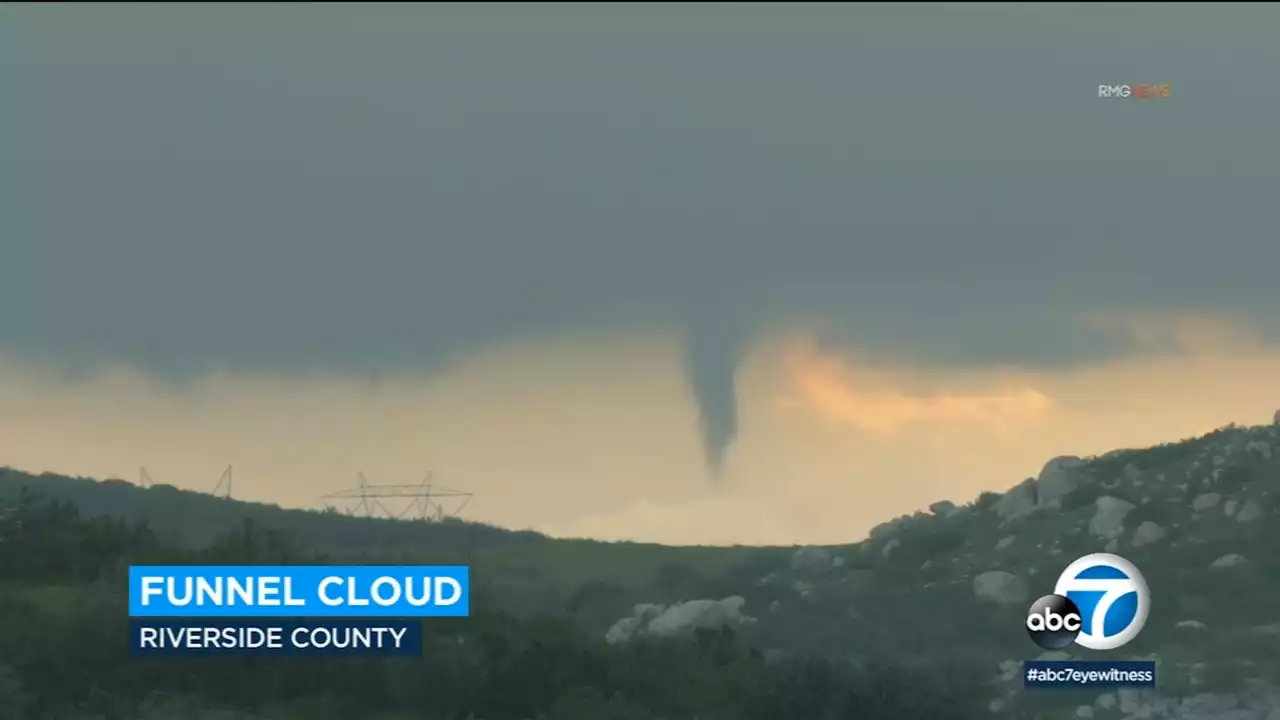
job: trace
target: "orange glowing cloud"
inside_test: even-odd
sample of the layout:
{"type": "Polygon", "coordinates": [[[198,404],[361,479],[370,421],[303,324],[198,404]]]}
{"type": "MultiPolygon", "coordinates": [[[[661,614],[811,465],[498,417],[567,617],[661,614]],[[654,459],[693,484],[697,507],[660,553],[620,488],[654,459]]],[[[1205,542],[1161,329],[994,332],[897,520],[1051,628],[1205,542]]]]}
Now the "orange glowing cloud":
{"type": "Polygon", "coordinates": [[[1000,431],[1044,417],[1055,405],[1049,396],[1031,387],[1009,387],[987,392],[943,390],[924,393],[906,391],[888,374],[854,368],[848,361],[822,353],[812,343],[794,344],[786,354],[784,363],[787,379],[797,401],[829,421],[852,426],[876,434],[891,434],[907,427],[925,424],[944,425],[984,425],[1000,431]]]}

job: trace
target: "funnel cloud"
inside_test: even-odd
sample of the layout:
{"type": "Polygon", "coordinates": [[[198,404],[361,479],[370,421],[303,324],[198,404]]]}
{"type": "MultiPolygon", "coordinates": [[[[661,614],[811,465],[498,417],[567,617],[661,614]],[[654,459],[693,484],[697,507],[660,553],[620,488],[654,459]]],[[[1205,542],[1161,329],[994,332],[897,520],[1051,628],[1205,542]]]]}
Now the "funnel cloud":
{"type": "Polygon", "coordinates": [[[739,429],[736,371],[747,351],[752,338],[743,319],[726,307],[700,308],[694,312],[684,335],[684,362],[691,393],[697,407],[702,443],[708,469],[714,479],[720,479],[727,455],[739,429]]]}
{"type": "MultiPolygon", "coordinates": [[[[923,368],[961,368],[1067,372],[1120,360],[1141,349],[1131,336],[1080,319],[1191,311],[1249,318],[1262,345],[1276,339],[1280,245],[1267,236],[1280,149],[1273,140],[1280,102],[1273,79],[1275,19],[1244,5],[1231,13],[1089,6],[938,9],[896,5],[620,7],[600,12],[440,5],[383,7],[192,6],[178,13],[147,5],[102,8],[9,7],[0,34],[12,71],[0,74],[10,143],[0,177],[0,353],[40,367],[125,367],[151,377],[195,379],[215,370],[235,377],[436,378],[510,345],[660,331],[682,336],[666,400],[698,415],[682,432],[705,456],[682,477],[722,476],[734,456],[747,463],[741,366],[765,333],[821,325],[830,345],[857,350],[856,370],[870,365],[923,368]],[[1097,85],[1138,76],[1173,86],[1171,100],[1146,103],[1099,100],[1097,85]]],[[[1011,427],[1039,416],[1038,396],[982,387],[891,388],[875,398],[832,391],[829,373],[808,374],[806,387],[843,427],[917,427],[994,414],[1011,427]]],[[[594,479],[608,473],[563,461],[547,474],[573,471],[594,479]]],[[[589,422],[626,424],[629,408],[619,406],[589,422]]]]}

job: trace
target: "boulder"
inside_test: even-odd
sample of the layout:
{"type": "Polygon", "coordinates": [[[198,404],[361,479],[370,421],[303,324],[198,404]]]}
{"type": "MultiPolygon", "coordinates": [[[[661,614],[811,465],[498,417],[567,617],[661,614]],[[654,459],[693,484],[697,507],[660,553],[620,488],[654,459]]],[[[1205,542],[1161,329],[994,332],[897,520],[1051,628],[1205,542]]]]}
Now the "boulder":
{"type": "Polygon", "coordinates": [[[905,524],[911,521],[912,517],[904,515],[876,526],[870,531],[869,536],[872,539],[877,539],[886,538],[897,534],[901,531],[905,524]]]}
{"type": "Polygon", "coordinates": [[[1191,718],[1202,718],[1241,717],[1240,713],[1232,712],[1241,709],[1239,698],[1232,694],[1199,693],[1188,697],[1182,698],[1178,710],[1181,716],[1191,718]]]}
{"type": "Polygon", "coordinates": [[[650,621],[646,629],[648,634],[660,637],[669,637],[697,629],[742,625],[754,623],[756,619],[745,615],[741,611],[745,604],[745,599],[740,596],[732,596],[721,600],[702,599],[690,601],[669,607],[661,614],[650,621]]]}
{"type": "Polygon", "coordinates": [[[691,601],[670,606],[647,604],[635,606],[632,616],[619,620],[607,631],[605,639],[610,644],[619,644],[642,634],[663,637],[668,637],[701,628],[713,628],[754,623],[756,619],[745,615],[741,611],[746,601],[738,595],[719,600],[704,599],[691,601]]]}
{"type": "Polygon", "coordinates": [[[1034,660],[1044,662],[1058,662],[1072,660],[1071,654],[1067,652],[1058,650],[1042,652],[1034,660]]]}
{"type": "Polygon", "coordinates": [[[1239,508],[1235,515],[1235,520],[1242,523],[1251,523],[1264,517],[1265,513],[1261,505],[1257,502],[1253,500],[1248,500],[1239,508]]]}
{"type": "Polygon", "coordinates": [[[1061,456],[1052,459],[1045,464],[1035,482],[1036,504],[1041,507],[1055,507],[1061,504],[1062,498],[1080,486],[1080,470],[1085,463],[1077,456],[1061,456]]]}
{"type": "Polygon", "coordinates": [[[1035,478],[1028,478],[1021,483],[1002,495],[995,506],[996,513],[1003,519],[1008,520],[1027,515],[1037,508],[1036,482],[1035,478]]]}
{"type": "Polygon", "coordinates": [[[1028,591],[1025,583],[1017,576],[1004,571],[987,571],[975,577],[973,583],[974,592],[978,597],[1004,605],[1012,605],[1022,603],[1027,599],[1028,591]]]}
{"type": "Polygon", "coordinates": [[[888,558],[897,547],[901,544],[899,538],[891,538],[882,549],[882,553],[883,557],[888,558]]]}
{"type": "Polygon", "coordinates": [[[946,516],[955,512],[957,508],[955,504],[951,501],[943,500],[931,504],[929,507],[930,512],[938,516],[946,516]]]}
{"type": "Polygon", "coordinates": [[[1273,448],[1268,442],[1260,440],[1255,440],[1247,443],[1244,448],[1246,452],[1257,454],[1263,458],[1268,460],[1272,458],[1273,452],[1273,448]]]}
{"type": "Polygon", "coordinates": [[[1145,521],[1138,526],[1133,535],[1132,542],[1132,547],[1141,547],[1158,541],[1162,539],[1167,535],[1166,531],[1157,524],[1151,521],[1145,521]]]}
{"type": "Polygon", "coordinates": [[[1206,510],[1215,507],[1220,503],[1222,498],[1220,494],[1216,493],[1205,493],[1195,498],[1192,503],[1192,509],[1197,512],[1206,510]]]}
{"type": "Polygon", "coordinates": [[[1096,511],[1089,524],[1089,532],[1095,537],[1102,539],[1109,539],[1117,537],[1124,531],[1123,523],[1126,516],[1134,509],[1135,505],[1122,499],[1104,495],[1096,500],[1096,511]]]}
{"type": "Polygon", "coordinates": [[[608,644],[618,644],[628,641],[643,629],[648,622],[662,614],[666,610],[665,606],[653,604],[642,604],[634,606],[632,616],[620,619],[606,633],[605,639],[608,644]]]}
{"type": "Polygon", "coordinates": [[[1211,563],[1210,568],[1220,569],[1238,567],[1248,563],[1248,561],[1244,556],[1233,553],[1220,557],[1211,563]]]}
{"type": "Polygon", "coordinates": [[[792,570],[804,572],[828,568],[832,565],[832,555],[830,551],[824,548],[816,547],[804,547],[796,551],[792,558],[791,564],[792,570]]]}

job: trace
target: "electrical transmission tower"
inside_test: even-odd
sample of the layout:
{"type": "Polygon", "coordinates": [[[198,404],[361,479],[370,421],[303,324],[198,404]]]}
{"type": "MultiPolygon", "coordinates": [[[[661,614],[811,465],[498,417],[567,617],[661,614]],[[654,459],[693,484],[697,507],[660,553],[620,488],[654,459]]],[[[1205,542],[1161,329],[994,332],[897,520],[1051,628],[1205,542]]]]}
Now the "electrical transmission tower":
{"type": "Polygon", "coordinates": [[[369,483],[363,473],[358,473],[358,487],[323,496],[323,500],[342,500],[351,503],[346,510],[346,514],[399,519],[408,517],[423,521],[440,521],[458,516],[474,494],[431,484],[431,473],[419,485],[374,485],[369,483]],[[409,500],[398,512],[394,512],[383,500],[409,500]],[[445,504],[456,505],[452,511],[446,509],[445,504]]]}
{"type": "MultiPolygon", "coordinates": [[[[230,500],[232,496],[232,466],[229,465],[223,472],[211,493],[212,495],[230,500]]],[[[138,485],[143,488],[148,488],[154,486],[154,481],[145,467],[140,467],[138,485]]]]}
{"type": "Polygon", "coordinates": [[[232,499],[232,466],[229,465],[223,472],[213,490],[211,494],[215,496],[219,496],[228,499],[232,499]]]}
{"type": "MultiPolygon", "coordinates": [[[[226,499],[231,499],[232,495],[232,467],[229,465],[223,472],[211,493],[212,495],[222,497],[226,499]]],[[[148,488],[154,486],[154,481],[145,467],[140,467],[138,485],[143,488],[148,488]]]]}

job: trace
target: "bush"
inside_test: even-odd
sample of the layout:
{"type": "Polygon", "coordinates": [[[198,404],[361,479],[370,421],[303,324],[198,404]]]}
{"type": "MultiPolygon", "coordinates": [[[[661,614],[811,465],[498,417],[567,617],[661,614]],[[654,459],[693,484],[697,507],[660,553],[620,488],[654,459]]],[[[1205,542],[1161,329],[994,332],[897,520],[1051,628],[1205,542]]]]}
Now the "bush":
{"type": "Polygon", "coordinates": [[[31,699],[24,692],[22,682],[12,668],[6,665],[0,665],[0,717],[7,718],[11,720],[22,720],[30,715],[25,711],[31,699]]]}
{"type": "Polygon", "coordinates": [[[662,598],[668,601],[675,601],[697,594],[698,587],[705,580],[700,572],[694,568],[682,563],[667,562],[660,565],[656,574],[656,583],[658,591],[662,598]]]}
{"type": "Polygon", "coordinates": [[[1001,494],[989,491],[983,491],[974,502],[974,507],[979,510],[986,510],[994,508],[999,501],[1001,494]]]}
{"type": "Polygon", "coordinates": [[[1168,502],[1156,498],[1147,503],[1138,505],[1125,517],[1124,524],[1129,529],[1134,529],[1143,523],[1149,521],[1160,525],[1162,529],[1169,530],[1173,516],[1170,510],[1168,502]]]}
{"type": "Polygon", "coordinates": [[[1081,484],[1063,496],[1061,500],[1063,512],[1069,512],[1094,505],[1098,497],[1105,491],[1093,484],[1081,484]]]}
{"type": "Polygon", "coordinates": [[[1256,474],[1252,469],[1241,465],[1233,465],[1224,468],[1215,489],[1226,494],[1236,493],[1248,486],[1255,480],[1256,474]]]}

